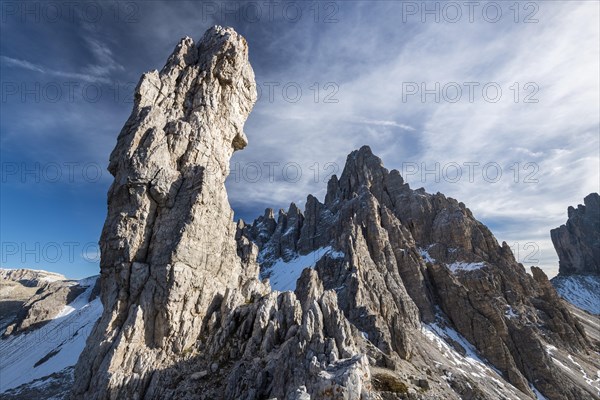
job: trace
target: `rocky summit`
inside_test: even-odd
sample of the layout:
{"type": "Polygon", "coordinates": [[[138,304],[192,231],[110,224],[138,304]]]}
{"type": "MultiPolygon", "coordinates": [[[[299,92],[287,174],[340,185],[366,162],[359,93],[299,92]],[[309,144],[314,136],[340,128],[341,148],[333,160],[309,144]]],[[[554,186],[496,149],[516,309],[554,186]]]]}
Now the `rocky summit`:
{"type": "Polygon", "coordinates": [[[477,220],[464,204],[440,194],[428,194],[422,189],[412,190],[397,171],[384,169],[381,160],[366,146],[349,155],[341,177],[331,177],[324,203],[308,195],[304,214],[292,203],[288,211],[280,210],[276,221],[270,208],[250,225],[240,224],[245,235],[258,245],[263,276],[278,280],[297,255],[318,254],[313,260],[313,267],[326,289],[334,291],[345,316],[377,350],[368,354],[378,367],[401,371],[420,365],[436,366],[427,376],[429,389],[421,398],[434,398],[445,389],[444,380],[436,382],[436,377],[451,375],[450,386],[460,398],[534,398],[538,392],[551,399],[598,398],[598,376],[591,379],[587,387],[579,377],[565,371],[556,354],[569,358],[576,354],[595,372],[598,366],[598,342],[587,336],[583,326],[559,297],[540,268],[532,267],[532,276],[517,262],[506,242],[499,245],[489,230],[477,220]],[[450,370],[444,362],[428,348],[429,343],[421,335],[429,329],[440,334],[450,346],[465,356],[471,349],[508,383],[494,392],[492,381],[472,380],[473,375],[450,370]]]}
{"type": "MultiPolygon", "coordinates": [[[[530,274],[515,259],[507,243],[499,244],[491,233],[461,201],[409,187],[397,170],[387,170],[367,145],[349,154],[342,175],[331,177],[323,202],[309,194],[303,211],[294,204],[276,214],[271,208],[252,223],[234,222],[224,183],[232,154],[248,144],[243,126],[256,100],[256,88],[245,39],[230,28],[209,28],[200,41],[182,39],[162,70],[145,73],[136,88],[134,110],[119,135],[108,166],[114,180],[108,194],[108,213],[101,237],[101,315],[87,339],[67,391],[55,397],[77,399],[286,399],[295,400],[342,399],[371,400],[406,399],[540,399],[563,400],[600,399],[600,343],[587,316],[562,300],[542,270],[533,266],[530,274]]],[[[9,398],[24,398],[15,390],[9,398]]],[[[20,321],[14,329],[26,329],[20,321]]]]}

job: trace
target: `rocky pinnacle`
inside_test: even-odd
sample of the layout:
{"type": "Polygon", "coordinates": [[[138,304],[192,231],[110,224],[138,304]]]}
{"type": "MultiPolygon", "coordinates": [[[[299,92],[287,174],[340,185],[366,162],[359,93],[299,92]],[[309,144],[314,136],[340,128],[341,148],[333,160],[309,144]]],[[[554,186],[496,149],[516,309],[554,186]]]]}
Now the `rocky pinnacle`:
{"type": "Polygon", "coordinates": [[[245,39],[229,28],[214,27],[208,30],[198,44],[190,38],[182,38],[161,72],[151,71],[143,75],[135,91],[135,102],[132,113],[119,135],[117,144],[110,157],[109,170],[115,179],[108,193],[108,213],[100,240],[103,315],[95,327],[76,369],[76,384],[73,391],[74,398],[129,398],[133,392],[142,399],[155,370],[168,367],[175,355],[183,353],[196,341],[206,314],[223,296],[228,288],[241,287],[252,277],[258,274],[256,264],[243,262],[238,255],[235,237],[236,228],[224,184],[233,152],[246,146],[247,140],[242,128],[256,100],[254,73],[248,61],[248,48],[245,39]]]}
{"type": "Polygon", "coordinates": [[[600,194],[592,193],[584,198],[584,205],[580,205],[576,208],[568,207],[568,221],[563,225],[551,231],[551,236],[554,246],[559,257],[559,275],[583,274],[600,275],[600,194]]]}

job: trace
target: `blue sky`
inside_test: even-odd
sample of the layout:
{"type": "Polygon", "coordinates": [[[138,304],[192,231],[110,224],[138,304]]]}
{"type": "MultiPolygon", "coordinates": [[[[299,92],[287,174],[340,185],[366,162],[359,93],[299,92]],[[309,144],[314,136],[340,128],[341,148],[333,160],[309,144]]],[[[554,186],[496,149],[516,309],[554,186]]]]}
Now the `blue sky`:
{"type": "Polygon", "coordinates": [[[261,97],[246,124],[249,146],[232,158],[232,175],[228,182],[230,200],[237,216],[250,221],[267,207],[286,208],[292,200],[302,206],[309,192],[322,199],[329,175],[341,172],[347,153],[367,143],[389,168],[398,168],[414,188],[421,187],[462,200],[495,234],[514,248],[523,264],[541,266],[552,276],[558,266],[548,231],[566,221],[566,207],[580,203],[586,194],[599,190],[600,53],[599,6],[597,1],[491,2],[462,3],[381,1],[263,2],[28,2],[1,1],[0,58],[2,90],[0,125],[2,169],[1,216],[2,267],[49,269],[76,278],[98,273],[97,241],[105,218],[106,194],[112,178],[105,168],[116,138],[131,109],[131,93],[142,72],[161,68],[181,36],[199,38],[211,24],[231,25],[247,38],[261,97]]]}

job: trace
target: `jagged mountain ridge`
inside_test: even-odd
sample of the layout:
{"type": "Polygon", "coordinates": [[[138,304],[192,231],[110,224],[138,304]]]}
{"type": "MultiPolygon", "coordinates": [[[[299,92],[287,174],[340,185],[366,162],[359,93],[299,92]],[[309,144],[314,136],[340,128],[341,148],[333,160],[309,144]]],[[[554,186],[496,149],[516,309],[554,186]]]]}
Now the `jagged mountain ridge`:
{"type": "Polygon", "coordinates": [[[313,227],[295,238],[282,229],[280,238],[289,238],[295,248],[315,249],[329,243],[333,249],[318,260],[314,269],[303,270],[294,292],[276,292],[259,279],[258,248],[250,239],[258,240],[241,222],[236,229],[224,186],[231,154],[247,145],[242,127],[256,99],[256,89],[246,41],[230,28],[213,27],[198,43],[187,37],[180,42],[162,70],[145,73],[137,87],[132,114],[121,131],[108,168],[115,178],[108,195],[108,213],[101,239],[101,296],[103,311],[76,366],[71,398],[208,399],[382,399],[535,398],[537,389],[550,399],[597,398],[595,382],[584,381],[578,370],[569,374],[554,363],[577,363],[590,376],[597,367],[590,340],[558,298],[542,272],[535,269],[533,279],[515,261],[507,245],[499,246],[489,231],[460,202],[408,188],[397,171],[387,172],[367,148],[352,153],[341,177],[330,181],[325,204],[309,198],[302,225],[313,227]]]}
{"type": "MultiPolygon", "coordinates": [[[[279,258],[290,259],[297,255],[315,251],[319,247],[332,246],[346,254],[356,253],[350,246],[365,237],[367,244],[365,251],[372,259],[388,265],[397,269],[411,301],[404,299],[401,309],[406,310],[417,305],[420,317],[424,323],[435,321],[435,310],[442,309],[453,326],[482,352],[518,388],[527,393],[528,382],[534,381],[549,398],[576,398],[585,394],[576,391],[560,393],[553,389],[561,379],[559,368],[554,368],[545,351],[535,352],[554,341],[567,345],[570,351],[580,351],[589,347],[582,328],[561,303],[542,271],[533,266],[533,278],[515,260],[509,247],[504,242],[501,247],[487,228],[477,221],[464,205],[439,193],[433,195],[425,193],[423,189],[411,190],[396,170],[387,171],[380,160],[366,146],[349,155],[341,177],[332,176],[323,204],[309,194],[304,215],[293,203],[287,213],[281,209],[276,222],[270,208],[251,225],[240,224],[246,236],[259,245],[264,277],[268,277],[273,263],[279,258]],[[397,248],[390,248],[389,243],[397,244],[397,248]],[[500,338],[501,344],[494,344],[500,338]]],[[[341,306],[349,320],[372,337],[387,318],[370,327],[365,324],[362,309],[377,309],[374,303],[357,304],[353,299],[366,297],[360,295],[360,283],[353,282],[352,273],[358,271],[361,261],[347,257],[344,261],[317,261],[315,268],[327,289],[336,289],[341,306]]],[[[401,343],[395,343],[388,337],[381,342],[373,342],[385,351],[391,348],[403,357],[410,356],[410,349],[401,343]]],[[[417,320],[412,312],[404,326],[417,320]]]]}

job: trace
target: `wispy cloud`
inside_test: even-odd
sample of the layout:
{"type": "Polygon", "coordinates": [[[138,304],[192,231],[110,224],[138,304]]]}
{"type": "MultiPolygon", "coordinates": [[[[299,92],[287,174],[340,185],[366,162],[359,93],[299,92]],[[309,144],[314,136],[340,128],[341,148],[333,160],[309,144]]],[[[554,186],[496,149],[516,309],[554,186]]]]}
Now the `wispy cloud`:
{"type": "Polygon", "coordinates": [[[95,33],[89,26],[84,24],[82,37],[84,48],[91,52],[93,62],[86,64],[81,67],[81,72],[52,68],[27,60],[15,58],[3,55],[0,58],[5,65],[9,67],[21,68],[26,70],[41,73],[53,77],[63,78],[90,83],[108,84],[115,80],[114,74],[125,70],[124,66],[115,60],[114,54],[107,44],[94,37],[95,33]]]}
{"type": "Polygon", "coordinates": [[[15,59],[10,57],[4,56],[0,56],[0,59],[8,66],[16,67],[21,68],[28,70],[42,73],[46,73],[45,69],[40,66],[24,60],[15,59]]]}
{"type": "Polygon", "coordinates": [[[5,65],[9,67],[15,67],[44,74],[55,77],[71,79],[79,81],[95,83],[110,83],[111,81],[106,73],[100,74],[97,74],[104,69],[100,66],[95,72],[93,68],[88,68],[89,73],[81,73],[52,69],[24,60],[12,58],[7,56],[0,56],[0,58],[5,65]]]}
{"type": "Polygon", "coordinates": [[[360,119],[350,122],[354,122],[362,124],[389,127],[394,127],[399,128],[406,131],[415,131],[415,128],[409,125],[393,121],[383,120],[360,119]]]}
{"type": "MultiPolygon", "coordinates": [[[[540,250],[538,263],[552,273],[557,264],[548,231],[566,221],[566,206],[578,204],[590,191],[599,191],[599,51],[598,4],[587,2],[553,2],[540,5],[537,24],[515,24],[512,20],[501,23],[418,24],[402,26],[391,32],[373,28],[372,20],[376,19],[379,26],[397,26],[397,5],[387,3],[382,8],[344,7],[340,23],[319,34],[319,45],[310,49],[314,55],[305,63],[300,51],[298,65],[270,73],[279,80],[335,80],[339,85],[339,103],[334,105],[310,102],[259,104],[247,127],[251,146],[239,156],[240,160],[261,159],[300,159],[320,163],[329,158],[342,163],[347,152],[363,144],[370,144],[389,167],[401,169],[403,162],[408,161],[431,168],[436,163],[496,163],[502,167],[503,179],[491,184],[480,176],[473,182],[412,178],[412,185],[434,192],[439,191],[465,202],[483,222],[489,221],[499,240],[515,243],[535,242],[540,250]],[[437,85],[478,82],[477,98],[472,103],[466,93],[457,103],[416,95],[403,100],[403,84],[412,83],[431,89],[437,85]],[[503,88],[499,102],[484,101],[481,89],[487,82],[503,88]],[[527,83],[535,83],[537,103],[524,103],[524,96],[533,92],[527,83]],[[348,61],[341,49],[358,55],[348,61]],[[533,183],[523,181],[535,169],[533,183]],[[518,168],[516,182],[514,168],[518,168]]],[[[231,184],[231,195],[235,205],[250,199],[283,206],[303,192],[323,193],[324,183],[312,181],[309,174],[294,190],[273,185],[254,191],[249,184],[231,184]]],[[[295,37],[289,31],[283,41],[295,42],[295,37]]]]}
{"type": "Polygon", "coordinates": [[[89,75],[100,77],[107,77],[114,72],[124,71],[124,67],[114,59],[113,51],[104,43],[90,36],[85,36],[85,42],[87,43],[88,47],[94,56],[96,63],[85,66],[84,69],[89,75]]]}

